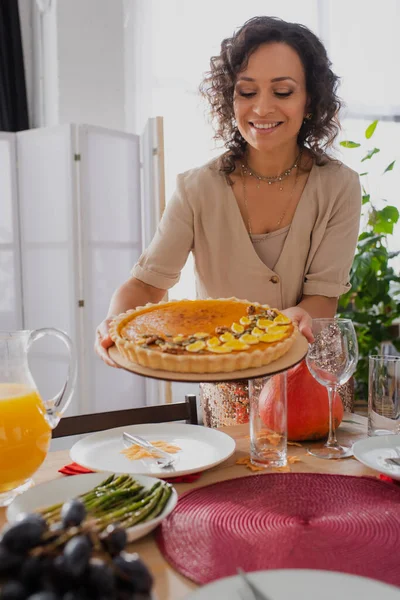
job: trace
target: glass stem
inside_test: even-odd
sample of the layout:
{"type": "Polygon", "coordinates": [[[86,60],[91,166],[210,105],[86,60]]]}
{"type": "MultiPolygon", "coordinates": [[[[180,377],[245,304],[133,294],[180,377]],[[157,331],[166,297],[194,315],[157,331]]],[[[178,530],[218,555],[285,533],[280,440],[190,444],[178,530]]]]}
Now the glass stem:
{"type": "Polygon", "coordinates": [[[328,447],[337,447],[338,443],[336,437],[334,424],[333,413],[333,402],[335,397],[336,391],[336,386],[332,385],[327,387],[328,394],[329,410],[329,432],[328,439],[326,445],[328,447]]]}

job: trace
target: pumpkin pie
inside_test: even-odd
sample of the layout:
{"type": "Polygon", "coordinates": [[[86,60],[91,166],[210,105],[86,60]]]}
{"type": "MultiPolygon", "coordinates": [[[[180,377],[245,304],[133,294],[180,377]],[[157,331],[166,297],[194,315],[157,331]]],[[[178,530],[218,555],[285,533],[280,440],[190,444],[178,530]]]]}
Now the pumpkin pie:
{"type": "Polygon", "coordinates": [[[122,355],[130,361],[151,369],[185,373],[208,373],[231,372],[238,370],[264,366],[281,357],[291,348],[298,330],[290,319],[276,309],[260,304],[234,298],[224,299],[184,300],[163,302],[151,304],[128,311],[116,317],[110,324],[110,335],[122,355]]]}

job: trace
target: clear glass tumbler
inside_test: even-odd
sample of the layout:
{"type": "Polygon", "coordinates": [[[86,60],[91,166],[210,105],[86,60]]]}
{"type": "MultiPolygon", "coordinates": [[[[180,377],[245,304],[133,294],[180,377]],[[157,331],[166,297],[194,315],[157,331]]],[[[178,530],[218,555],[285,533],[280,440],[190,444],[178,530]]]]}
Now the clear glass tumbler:
{"type": "Polygon", "coordinates": [[[250,453],[251,461],[254,465],[269,468],[286,466],[287,462],[287,376],[285,372],[280,374],[249,380],[250,422],[250,453]]]}
{"type": "Polygon", "coordinates": [[[400,356],[382,355],[374,355],[369,357],[369,375],[368,398],[368,435],[371,436],[393,434],[400,434],[400,356]]]}

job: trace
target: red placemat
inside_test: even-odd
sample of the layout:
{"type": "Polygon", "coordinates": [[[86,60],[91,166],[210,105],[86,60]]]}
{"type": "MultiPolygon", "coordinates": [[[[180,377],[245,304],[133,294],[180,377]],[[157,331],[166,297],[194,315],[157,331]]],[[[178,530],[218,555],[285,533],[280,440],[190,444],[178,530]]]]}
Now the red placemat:
{"type": "Polygon", "coordinates": [[[400,585],[400,488],[374,478],[318,474],[292,473],[285,474],[279,473],[233,479],[197,489],[182,495],[175,510],[161,525],[157,538],[160,549],[167,561],[178,571],[200,585],[235,573],[238,566],[247,571],[287,568],[310,568],[340,571],[378,579],[396,585],[400,585]]]}

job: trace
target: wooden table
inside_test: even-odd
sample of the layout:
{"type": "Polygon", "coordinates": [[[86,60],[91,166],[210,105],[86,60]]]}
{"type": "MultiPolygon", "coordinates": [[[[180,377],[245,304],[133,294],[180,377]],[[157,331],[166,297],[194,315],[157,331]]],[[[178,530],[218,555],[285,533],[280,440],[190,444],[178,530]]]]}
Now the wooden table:
{"type": "MultiPolygon", "coordinates": [[[[182,600],[189,592],[198,586],[179,574],[170,567],[159,551],[152,533],[131,545],[129,549],[136,551],[150,568],[155,578],[155,591],[159,600],[182,600]]],[[[253,473],[243,466],[236,465],[236,461],[249,453],[249,425],[239,425],[220,429],[236,440],[236,450],[233,456],[223,463],[203,473],[198,482],[187,484],[182,483],[175,485],[178,493],[224,480],[245,476],[257,476],[257,473],[253,473]]],[[[327,460],[319,459],[307,454],[304,448],[289,446],[288,451],[289,455],[298,456],[301,461],[290,466],[293,472],[326,473],[360,476],[367,475],[378,476],[376,472],[364,466],[353,458],[338,460],[327,460]]],[[[367,418],[350,413],[345,415],[344,420],[338,431],[338,438],[341,443],[350,444],[367,435],[367,418]]],[[[43,464],[34,477],[36,484],[62,477],[57,470],[62,466],[70,462],[68,451],[50,452],[43,464]]],[[[5,521],[5,509],[0,508],[0,529],[5,521]]]]}

